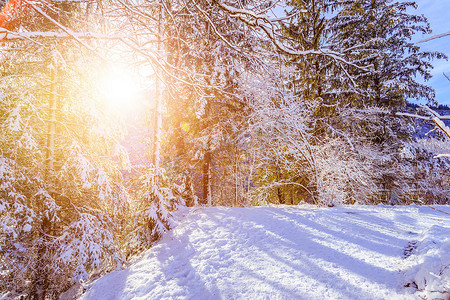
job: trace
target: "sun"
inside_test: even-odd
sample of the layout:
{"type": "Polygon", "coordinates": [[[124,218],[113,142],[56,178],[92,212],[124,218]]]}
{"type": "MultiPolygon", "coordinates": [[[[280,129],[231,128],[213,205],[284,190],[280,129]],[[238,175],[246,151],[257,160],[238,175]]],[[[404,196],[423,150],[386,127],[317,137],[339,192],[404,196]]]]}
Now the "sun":
{"type": "Polygon", "coordinates": [[[115,66],[107,69],[107,70],[102,76],[100,81],[99,88],[102,97],[108,106],[117,110],[129,109],[135,106],[139,100],[140,92],[139,78],[132,70],[119,66],[115,66]]]}

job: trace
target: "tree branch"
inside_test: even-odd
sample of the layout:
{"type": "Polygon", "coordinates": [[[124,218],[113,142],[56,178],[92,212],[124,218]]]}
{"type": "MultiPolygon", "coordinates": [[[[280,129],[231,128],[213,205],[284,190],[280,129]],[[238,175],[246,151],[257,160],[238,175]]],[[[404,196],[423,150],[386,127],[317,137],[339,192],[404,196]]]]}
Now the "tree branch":
{"type": "Polygon", "coordinates": [[[110,36],[89,32],[73,32],[70,34],[59,32],[48,31],[44,32],[16,32],[10,31],[4,28],[0,28],[0,42],[5,42],[19,40],[27,40],[36,38],[49,39],[56,39],[73,38],[75,37],[79,39],[120,39],[120,36],[110,36]]]}
{"type": "Polygon", "coordinates": [[[450,31],[442,34],[435,35],[425,39],[418,42],[416,43],[422,43],[430,41],[436,39],[444,37],[450,35],[450,31]]]}

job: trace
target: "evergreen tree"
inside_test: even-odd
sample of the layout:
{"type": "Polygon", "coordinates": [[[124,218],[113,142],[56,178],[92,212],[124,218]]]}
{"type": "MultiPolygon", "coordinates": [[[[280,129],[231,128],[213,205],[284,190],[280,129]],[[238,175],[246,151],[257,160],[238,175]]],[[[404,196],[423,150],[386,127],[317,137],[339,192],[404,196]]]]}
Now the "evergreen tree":
{"type": "MultiPolygon", "coordinates": [[[[2,47],[8,55],[3,56],[0,71],[2,78],[0,89],[2,97],[0,108],[2,121],[0,142],[2,174],[0,179],[1,193],[0,208],[0,258],[2,266],[0,291],[9,292],[12,297],[25,294],[34,299],[55,298],[73,284],[85,281],[92,275],[120,266],[123,261],[120,246],[121,221],[127,212],[128,200],[117,160],[123,151],[115,151],[122,130],[112,114],[104,110],[101,99],[95,99],[93,89],[88,89],[90,82],[87,75],[83,78],[78,75],[88,70],[83,67],[92,65],[91,57],[87,56],[70,40],[45,42],[24,41],[10,42],[2,47]]],[[[19,26],[22,32],[41,30],[57,31],[56,26],[39,27],[41,23],[24,23],[19,26]]],[[[48,2],[33,3],[45,11],[48,2]]],[[[40,16],[48,22],[47,17],[40,16]]]]}
{"type": "Polygon", "coordinates": [[[434,90],[430,87],[419,82],[416,77],[422,76],[425,80],[430,79],[432,66],[429,60],[435,58],[445,58],[444,54],[436,52],[422,52],[419,47],[410,40],[415,33],[431,33],[427,17],[411,14],[407,11],[416,7],[415,2],[400,2],[388,0],[358,0],[345,3],[330,23],[330,30],[332,34],[332,49],[344,54],[349,61],[357,62],[359,66],[367,68],[350,68],[349,73],[353,77],[357,93],[352,97],[354,105],[371,106],[382,106],[400,109],[405,106],[408,99],[425,99],[430,103],[434,103],[434,90]]]}
{"type": "MultiPolygon", "coordinates": [[[[283,26],[285,34],[291,41],[294,47],[300,51],[305,51],[312,50],[317,51],[323,48],[326,38],[327,21],[325,17],[329,5],[328,1],[318,0],[301,0],[288,2],[290,10],[287,12],[287,16],[291,16],[288,25],[283,26]]],[[[294,66],[293,77],[290,81],[291,87],[296,95],[297,95],[303,100],[312,100],[321,99],[327,91],[325,83],[330,72],[328,72],[330,61],[323,56],[315,54],[307,55],[292,55],[290,61],[294,66]]]]}

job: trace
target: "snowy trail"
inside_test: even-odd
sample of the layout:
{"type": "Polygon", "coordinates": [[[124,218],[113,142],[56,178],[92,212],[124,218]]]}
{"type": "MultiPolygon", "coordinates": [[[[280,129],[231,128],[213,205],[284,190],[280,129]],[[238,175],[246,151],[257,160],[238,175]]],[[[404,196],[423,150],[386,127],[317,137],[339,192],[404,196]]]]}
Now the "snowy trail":
{"type": "Polygon", "coordinates": [[[163,239],[126,270],[111,273],[96,281],[81,299],[417,299],[405,287],[405,274],[418,262],[404,258],[404,250],[409,242],[417,240],[422,233],[437,225],[443,226],[450,231],[450,217],[427,208],[412,206],[389,207],[381,206],[360,206],[332,208],[318,208],[311,206],[289,207],[276,207],[244,208],[200,208],[184,209],[178,213],[178,224],[172,232],[167,233],[163,239]]]}

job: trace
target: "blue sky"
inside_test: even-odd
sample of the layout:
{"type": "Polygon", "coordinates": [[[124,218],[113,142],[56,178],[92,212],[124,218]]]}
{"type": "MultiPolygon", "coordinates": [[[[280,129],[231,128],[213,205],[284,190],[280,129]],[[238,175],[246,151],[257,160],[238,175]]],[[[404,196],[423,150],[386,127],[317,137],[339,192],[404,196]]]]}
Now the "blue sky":
{"type": "MultiPolygon", "coordinates": [[[[422,14],[426,16],[430,22],[433,33],[430,35],[426,35],[418,34],[414,40],[419,41],[433,35],[448,32],[450,31],[450,0],[415,0],[419,8],[413,13],[418,14],[422,14]]],[[[440,60],[436,60],[432,62],[435,68],[432,72],[433,77],[426,83],[432,86],[436,91],[436,100],[441,104],[450,105],[450,82],[443,75],[443,71],[450,77],[450,61],[440,60]]],[[[446,55],[450,57],[450,36],[445,37],[419,44],[423,51],[437,51],[445,53],[446,55]]],[[[412,102],[417,103],[417,101],[412,102]]]]}

